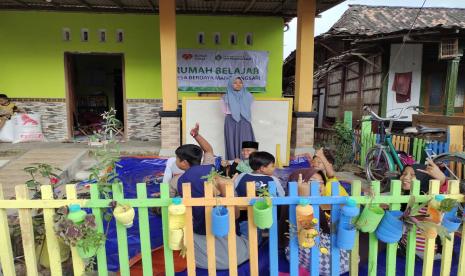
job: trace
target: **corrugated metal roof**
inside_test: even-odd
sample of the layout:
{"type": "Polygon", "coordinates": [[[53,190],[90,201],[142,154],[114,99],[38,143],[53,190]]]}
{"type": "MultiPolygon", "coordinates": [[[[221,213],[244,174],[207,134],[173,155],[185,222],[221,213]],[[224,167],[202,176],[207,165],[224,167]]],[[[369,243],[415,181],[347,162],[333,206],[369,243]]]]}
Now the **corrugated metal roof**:
{"type": "Polygon", "coordinates": [[[350,5],[348,10],[342,16],[331,28],[325,35],[354,35],[369,36],[407,31],[411,28],[414,30],[418,30],[438,28],[450,28],[465,29],[465,9],[453,8],[423,8],[420,12],[420,8],[404,7],[373,6],[357,5],[350,5]]]}
{"type": "MultiPolygon", "coordinates": [[[[176,0],[176,9],[178,13],[205,14],[213,15],[217,14],[238,15],[252,15],[279,16],[287,18],[295,17],[297,12],[297,0],[176,0]]],[[[158,2],[163,0],[61,0],[52,0],[48,2],[45,0],[0,0],[0,9],[29,10],[57,10],[95,12],[116,12],[147,13],[158,12],[158,2]]],[[[344,0],[319,0],[317,6],[317,13],[322,12],[342,2],[344,0]]]]}

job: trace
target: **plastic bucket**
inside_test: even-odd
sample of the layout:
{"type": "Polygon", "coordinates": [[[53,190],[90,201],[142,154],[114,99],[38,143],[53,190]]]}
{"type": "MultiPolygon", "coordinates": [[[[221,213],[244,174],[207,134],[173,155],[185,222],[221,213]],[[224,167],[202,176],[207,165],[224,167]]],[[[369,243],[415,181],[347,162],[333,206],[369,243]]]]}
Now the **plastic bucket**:
{"type": "Polygon", "coordinates": [[[384,210],[381,208],[376,206],[372,206],[370,207],[365,207],[363,210],[356,223],[357,228],[362,232],[370,233],[374,232],[382,219],[384,215],[384,210]]]}
{"type": "Polygon", "coordinates": [[[271,227],[273,223],[272,210],[272,206],[270,206],[264,201],[256,201],[253,206],[254,224],[260,229],[267,229],[271,227]]]}
{"type": "Polygon", "coordinates": [[[397,242],[401,239],[403,231],[403,222],[399,219],[402,215],[402,211],[386,211],[375,233],[377,238],[381,241],[387,243],[393,243],[397,242]]]}
{"type": "Polygon", "coordinates": [[[337,247],[341,249],[347,250],[351,250],[353,248],[355,240],[356,228],[355,230],[354,226],[348,224],[340,223],[337,230],[337,247]]]}
{"type": "Polygon", "coordinates": [[[457,231],[459,229],[461,222],[461,221],[459,218],[455,217],[444,217],[442,221],[442,226],[446,228],[449,233],[457,231]]]}
{"type": "Polygon", "coordinates": [[[223,237],[228,235],[229,231],[229,214],[228,209],[223,206],[217,206],[219,207],[214,207],[211,214],[212,218],[212,233],[217,237],[223,237]]]}

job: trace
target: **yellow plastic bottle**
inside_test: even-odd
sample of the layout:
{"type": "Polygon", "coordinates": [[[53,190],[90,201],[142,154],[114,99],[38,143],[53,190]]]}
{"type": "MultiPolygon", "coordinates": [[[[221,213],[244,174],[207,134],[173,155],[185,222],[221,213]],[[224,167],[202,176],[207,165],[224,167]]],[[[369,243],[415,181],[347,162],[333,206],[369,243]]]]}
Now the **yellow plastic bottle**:
{"type": "Polygon", "coordinates": [[[172,203],[168,208],[168,212],[169,236],[169,246],[171,250],[180,250],[183,248],[183,244],[185,221],[185,217],[186,207],[182,203],[182,198],[173,198],[172,203]]]}
{"type": "Polygon", "coordinates": [[[296,208],[296,212],[297,230],[299,231],[301,227],[306,228],[313,223],[312,222],[312,221],[314,217],[314,211],[312,206],[307,203],[309,202],[305,200],[301,200],[296,208]]]}

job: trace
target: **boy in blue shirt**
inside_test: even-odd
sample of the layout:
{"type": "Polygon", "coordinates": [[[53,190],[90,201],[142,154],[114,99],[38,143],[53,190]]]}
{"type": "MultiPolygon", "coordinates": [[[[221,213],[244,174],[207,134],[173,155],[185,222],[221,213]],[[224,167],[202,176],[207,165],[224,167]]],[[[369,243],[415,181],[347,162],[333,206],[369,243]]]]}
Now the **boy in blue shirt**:
{"type": "Polygon", "coordinates": [[[268,188],[268,181],[274,181],[276,185],[277,195],[280,196],[285,196],[285,192],[278,178],[273,175],[275,168],[275,159],[273,155],[267,152],[261,151],[256,151],[250,155],[249,162],[250,167],[252,168],[253,172],[249,173],[243,173],[238,176],[235,180],[235,189],[237,196],[242,197],[246,197],[246,188],[247,182],[254,181],[256,184],[256,190],[259,190],[261,188],[268,188]]]}
{"type": "MultiPolygon", "coordinates": [[[[199,146],[191,144],[179,146],[175,152],[176,156],[176,165],[186,172],[178,179],[177,186],[178,193],[182,196],[183,192],[182,187],[183,183],[191,183],[191,196],[194,198],[204,198],[204,184],[205,180],[203,177],[209,174],[214,166],[213,164],[205,164],[205,159],[202,165],[202,150],[199,146]]],[[[200,268],[208,268],[208,263],[206,242],[205,207],[192,207],[193,220],[194,242],[196,266],[200,268]]],[[[219,238],[215,237],[216,269],[229,269],[228,246],[228,241],[227,237],[219,238]]],[[[238,266],[249,259],[248,250],[249,246],[247,237],[239,236],[239,227],[237,223],[236,228],[236,249],[238,266]]],[[[205,139],[197,133],[194,133],[194,137],[200,145],[207,143],[205,139]]],[[[237,218],[240,212],[236,212],[237,218]]],[[[212,152],[207,154],[213,154],[212,152]]]]}

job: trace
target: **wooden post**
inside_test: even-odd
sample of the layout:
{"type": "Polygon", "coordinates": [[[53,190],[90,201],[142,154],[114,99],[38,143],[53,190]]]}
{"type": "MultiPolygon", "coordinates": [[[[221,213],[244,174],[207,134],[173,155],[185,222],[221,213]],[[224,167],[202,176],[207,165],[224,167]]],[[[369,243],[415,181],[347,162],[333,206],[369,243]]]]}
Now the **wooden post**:
{"type": "Polygon", "coordinates": [[[295,111],[304,112],[312,112],[313,81],[314,51],[314,27],[316,8],[316,0],[298,0],[297,7],[297,36],[295,82],[295,111]]]}
{"type": "Polygon", "coordinates": [[[176,32],[176,1],[172,0],[167,0],[165,1],[159,1],[160,39],[161,77],[163,104],[163,111],[176,111],[178,103],[177,94],[178,90],[177,85],[177,55],[176,32]]]}
{"type": "Polygon", "coordinates": [[[344,122],[346,126],[350,129],[352,129],[352,111],[344,111],[344,122]]]}
{"type": "Polygon", "coordinates": [[[446,81],[445,94],[445,104],[444,115],[449,116],[453,116],[455,112],[454,108],[456,93],[459,66],[460,58],[455,58],[453,59],[448,61],[446,81]]]}

